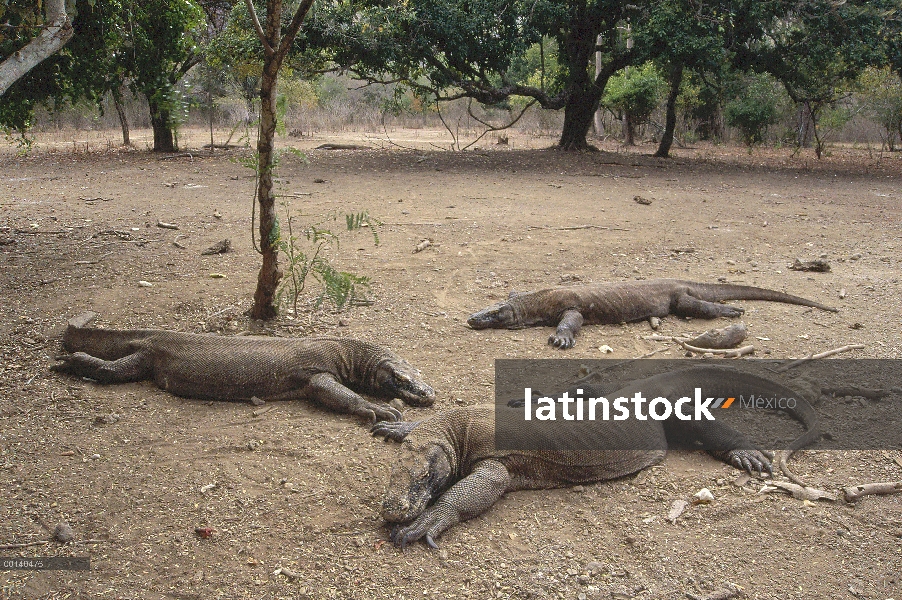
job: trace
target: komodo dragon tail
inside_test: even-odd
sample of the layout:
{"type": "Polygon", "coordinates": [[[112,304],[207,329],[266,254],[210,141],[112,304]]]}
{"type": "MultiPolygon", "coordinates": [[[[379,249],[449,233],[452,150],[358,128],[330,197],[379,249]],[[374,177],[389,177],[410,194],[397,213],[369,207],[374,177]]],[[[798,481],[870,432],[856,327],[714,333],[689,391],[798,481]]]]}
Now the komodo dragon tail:
{"type": "Polygon", "coordinates": [[[838,312],[838,309],[831,307],[800,297],[773,290],[751,286],[731,284],[712,284],[689,282],[682,282],[688,286],[690,294],[699,299],[711,302],[716,302],[726,300],[759,300],[785,303],[812,307],[831,312],[838,312]]]}
{"type": "Polygon", "coordinates": [[[87,327],[98,315],[93,312],[87,312],[69,320],[68,325],[63,336],[63,347],[68,353],[83,352],[95,357],[110,361],[119,359],[135,352],[133,342],[145,338],[154,333],[150,330],[109,330],[87,327]]]}

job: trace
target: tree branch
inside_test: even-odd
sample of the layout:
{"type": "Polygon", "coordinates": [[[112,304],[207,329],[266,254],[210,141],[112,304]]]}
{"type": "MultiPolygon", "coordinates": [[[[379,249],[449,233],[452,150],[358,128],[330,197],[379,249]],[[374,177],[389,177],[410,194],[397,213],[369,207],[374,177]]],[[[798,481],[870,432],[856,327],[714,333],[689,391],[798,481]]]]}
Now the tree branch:
{"type": "Polygon", "coordinates": [[[65,11],[65,0],[45,0],[46,12],[45,25],[43,31],[23,48],[15,52],[0,64],[0,97],[4,94],[10,86],[41,62],[61,49],[74,34],[74,28],[65,11]]]}
{"type": "Polygon", "coordinates": [[[276,51],[270,46],[259,20],[252,2],[252,0],[244,0],[247,7],[253,23],[256,32],[263,45],[264,51],[267,54],[271,54],[276,51]]]}
{"type": "MultiPolygon", "coordinates": [[[[287,53],[293,43],[296,36],[307,14],[313,3],[313,0],[303,0],[296,11],[288,28],[282,37],[281,42],[277,52],[283,57],[287,53]]],[[[250,0],[245,0],[249,2],[250,0]]]]}

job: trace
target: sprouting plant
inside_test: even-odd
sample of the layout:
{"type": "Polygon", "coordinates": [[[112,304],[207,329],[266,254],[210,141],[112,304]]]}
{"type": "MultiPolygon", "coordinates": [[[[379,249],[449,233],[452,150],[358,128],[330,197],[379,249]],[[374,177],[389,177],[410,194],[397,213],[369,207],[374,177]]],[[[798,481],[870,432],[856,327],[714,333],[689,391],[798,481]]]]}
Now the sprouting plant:
{"type": "MultiPolygon", "coordinates": [[[[318,282],[319,292],[314,305],[318,308],[328,301],[339,311],[350,303],[370,303],[364,292],[370,288],[370,277],[339,270],[330,263],[329,256],[340,249],[340,239],[336,233],[322,225],[329,220],[338,221],[338,213],[321,218],[318,223],[306,226],[297,236],[294,231],[295,218],[288,210],[287,223],[288,236],[279,238],[279,247],[287,259],[284,276],[277,293],[277,303],[290,302],[295,313],[298,314],[298,304],[310,277],[318,282]]],[[[365,211],[358,213],[345,215],[347,230],[352,232],[369,226],[376,246],[380,243],[377,228],[380,222],[365,211]]]]}

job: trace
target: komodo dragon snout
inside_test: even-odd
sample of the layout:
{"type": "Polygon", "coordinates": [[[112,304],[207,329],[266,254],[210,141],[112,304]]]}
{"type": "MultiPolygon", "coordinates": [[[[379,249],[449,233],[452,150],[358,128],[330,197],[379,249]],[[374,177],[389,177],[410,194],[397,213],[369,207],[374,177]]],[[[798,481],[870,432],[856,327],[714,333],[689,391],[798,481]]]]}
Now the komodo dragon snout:
{"type": "Polygon", "coordinates": [[[387,522],[398,523],[409,522],[423,513],[433,500],[445,491],[452,475],[452,465],[446,450],[437,444],[430,444],[425,448],[417,448],[406,442],[402,447],[401,456],[392,467],[389,484],[383,499],[382,516],[387,522]]]}
{"type": "Polygon", "coordinates": [[[433,405],[435,400],[435,393],[433,388],[422,381],[422,377],[419,371],[403,360],[396,359],[389,361],[385,361],[378,366],[374,377],[377,390],[385,397],[393,397],[401,399],[408,405],[424,407],[433,405]]]}
{"type": "Polygon", "coordinates": [[[518,323],[517,316],[511,304],[507,302],[502,302],[489,307],[473,314],[468,318],[467,322],[470,327],[474,329],[501,328],[519,328],[524,326],[518,323]]]}

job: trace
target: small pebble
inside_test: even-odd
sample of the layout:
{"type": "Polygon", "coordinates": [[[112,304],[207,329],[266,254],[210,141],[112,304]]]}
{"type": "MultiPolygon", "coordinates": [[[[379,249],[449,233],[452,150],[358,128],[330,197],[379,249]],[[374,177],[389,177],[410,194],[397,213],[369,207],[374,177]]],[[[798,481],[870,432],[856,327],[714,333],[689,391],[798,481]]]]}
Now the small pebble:
{"type": "Polygon", "coordinates": [[[693,497],[693,504],[706,504],[711,502],[715,499],[713,495],[708,488],[701,488],[693,497]]]}
{"type": "Polygon", "coordinates": [[[74,531],[71,526],[64,522],[59,522],[56,526],[53,533],[53,538],[62,543],[68,543],[74,539],[74,531]]]}

